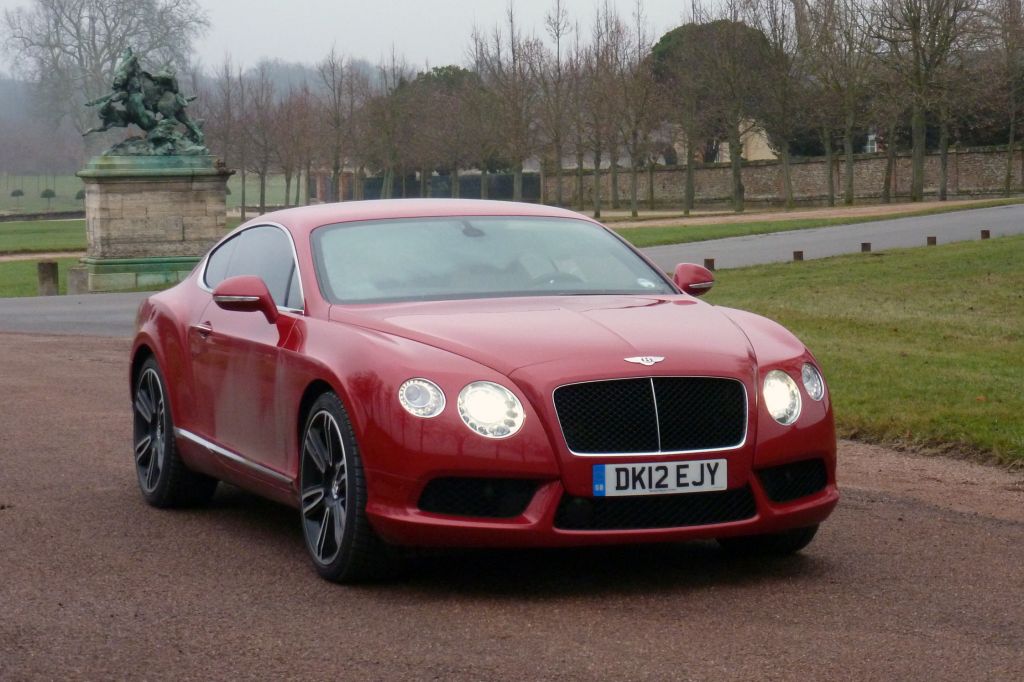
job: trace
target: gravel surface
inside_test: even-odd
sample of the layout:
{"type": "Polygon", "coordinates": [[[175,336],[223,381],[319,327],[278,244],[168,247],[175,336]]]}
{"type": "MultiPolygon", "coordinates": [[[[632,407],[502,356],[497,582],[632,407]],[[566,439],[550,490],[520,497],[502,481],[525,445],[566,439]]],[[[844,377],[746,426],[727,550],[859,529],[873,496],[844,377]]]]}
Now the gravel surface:
{"type": "Polygon", "coordinates": [[[361,587],[340,587],[320,581],[307,563],[295,512],[224,487],[209,508],[168,512],[147,508],[137,492],[131,461],[126,339],[0,334],[0,679],[165,679],[280,678],[397,680],[402,679],[750,679],[1024,680],[1024,474],[947,459],[925,458],[847,442],[840,443],[842,503],[802,556],[770,561],[727,559],[710,544],[573,551],[439,553],[416,563],[405,582],[361,587]]]}

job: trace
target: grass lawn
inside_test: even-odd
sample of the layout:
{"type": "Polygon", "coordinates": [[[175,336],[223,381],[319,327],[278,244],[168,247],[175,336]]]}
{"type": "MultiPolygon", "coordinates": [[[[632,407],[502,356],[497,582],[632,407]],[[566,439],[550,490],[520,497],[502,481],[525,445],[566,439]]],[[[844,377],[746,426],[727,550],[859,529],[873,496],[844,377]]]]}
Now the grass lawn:
{"type": "Polygon", "coordinates": [[[832,392],[839,432],[843,437],[914,445],[991,457],[1003,463],[1024,463],[1024,242],[1024,236],[721,271],[715,289],[706,296],[711,303],[750,310],[771,317],[794,331],[819,358],[832,392]]]}
{"type": "MultiPolygon", "coordinates": [[[[0,262],[0,298],[34,296],[38,296],[37,261],[33,260],[19,261],[0,262]]],[[[78,258],[55,259],[58,264],[59,292],[64,295],[67,290],[67,270],[78,263],[78,258]]]]}
{"type": "Polygon", "coordinates": [[[21,222],[0,222],[0,254],[39,252],[86,250],[85,220],[38,220],[21,222]]]}
{"type": "Polygon", "coordinates": [[[963,205],[945,206],[940,204],[918,210],[891,215],[793,219],[783,220],[767,220],[738,223],[695,225],[686,225],[684,219],[680,219],[680,225],[655,227],[614,228],[618,233],[637,247],[646,247],[659,245],[694,242],[712,239],[806,229],[938,214],[973,209],[994,207],[1022,203],[1024,199],[1018,198],[983,200],[963,205]]]}

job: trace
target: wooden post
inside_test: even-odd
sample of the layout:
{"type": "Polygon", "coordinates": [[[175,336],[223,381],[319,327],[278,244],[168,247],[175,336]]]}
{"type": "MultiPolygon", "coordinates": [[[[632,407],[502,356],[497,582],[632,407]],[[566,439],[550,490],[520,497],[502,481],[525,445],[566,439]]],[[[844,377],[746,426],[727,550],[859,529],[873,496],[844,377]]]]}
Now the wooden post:
{"type": "Polygon", "coordinates": [[[38,293],[41,296],[53,296],[58,294],[58,264],[54,261],[42,261],[37,263],[38,293]]]}

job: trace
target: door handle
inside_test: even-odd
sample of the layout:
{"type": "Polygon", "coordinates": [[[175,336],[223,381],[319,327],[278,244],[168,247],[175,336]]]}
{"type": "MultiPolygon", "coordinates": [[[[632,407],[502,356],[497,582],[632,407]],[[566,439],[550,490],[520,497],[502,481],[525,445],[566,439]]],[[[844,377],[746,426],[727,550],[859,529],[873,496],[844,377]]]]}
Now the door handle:
{"type": "Polygon", "coordinates": [[[192,329],[194,329],[204,340],[212,334],[213,330],[212,326],[208,323],[204,322],[205,323],[199,323],[192,325],[192,329]]]}

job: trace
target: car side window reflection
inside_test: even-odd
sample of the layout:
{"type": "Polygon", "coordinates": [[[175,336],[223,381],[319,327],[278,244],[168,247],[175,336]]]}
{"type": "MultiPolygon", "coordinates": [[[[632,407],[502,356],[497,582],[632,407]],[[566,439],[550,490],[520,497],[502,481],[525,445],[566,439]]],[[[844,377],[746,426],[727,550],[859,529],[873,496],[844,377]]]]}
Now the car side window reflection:
{"type": "Polygon", "coordinates": [[[265,283],[276,305],[301,310],[303,305],[296,267],[289,238],[281,229],[271,226],[261,226],[246,230],[223,245],[211,254],[207,268],[205,282],[211,289],[228,277],[251,275],[260,277],[265,283]]]}

